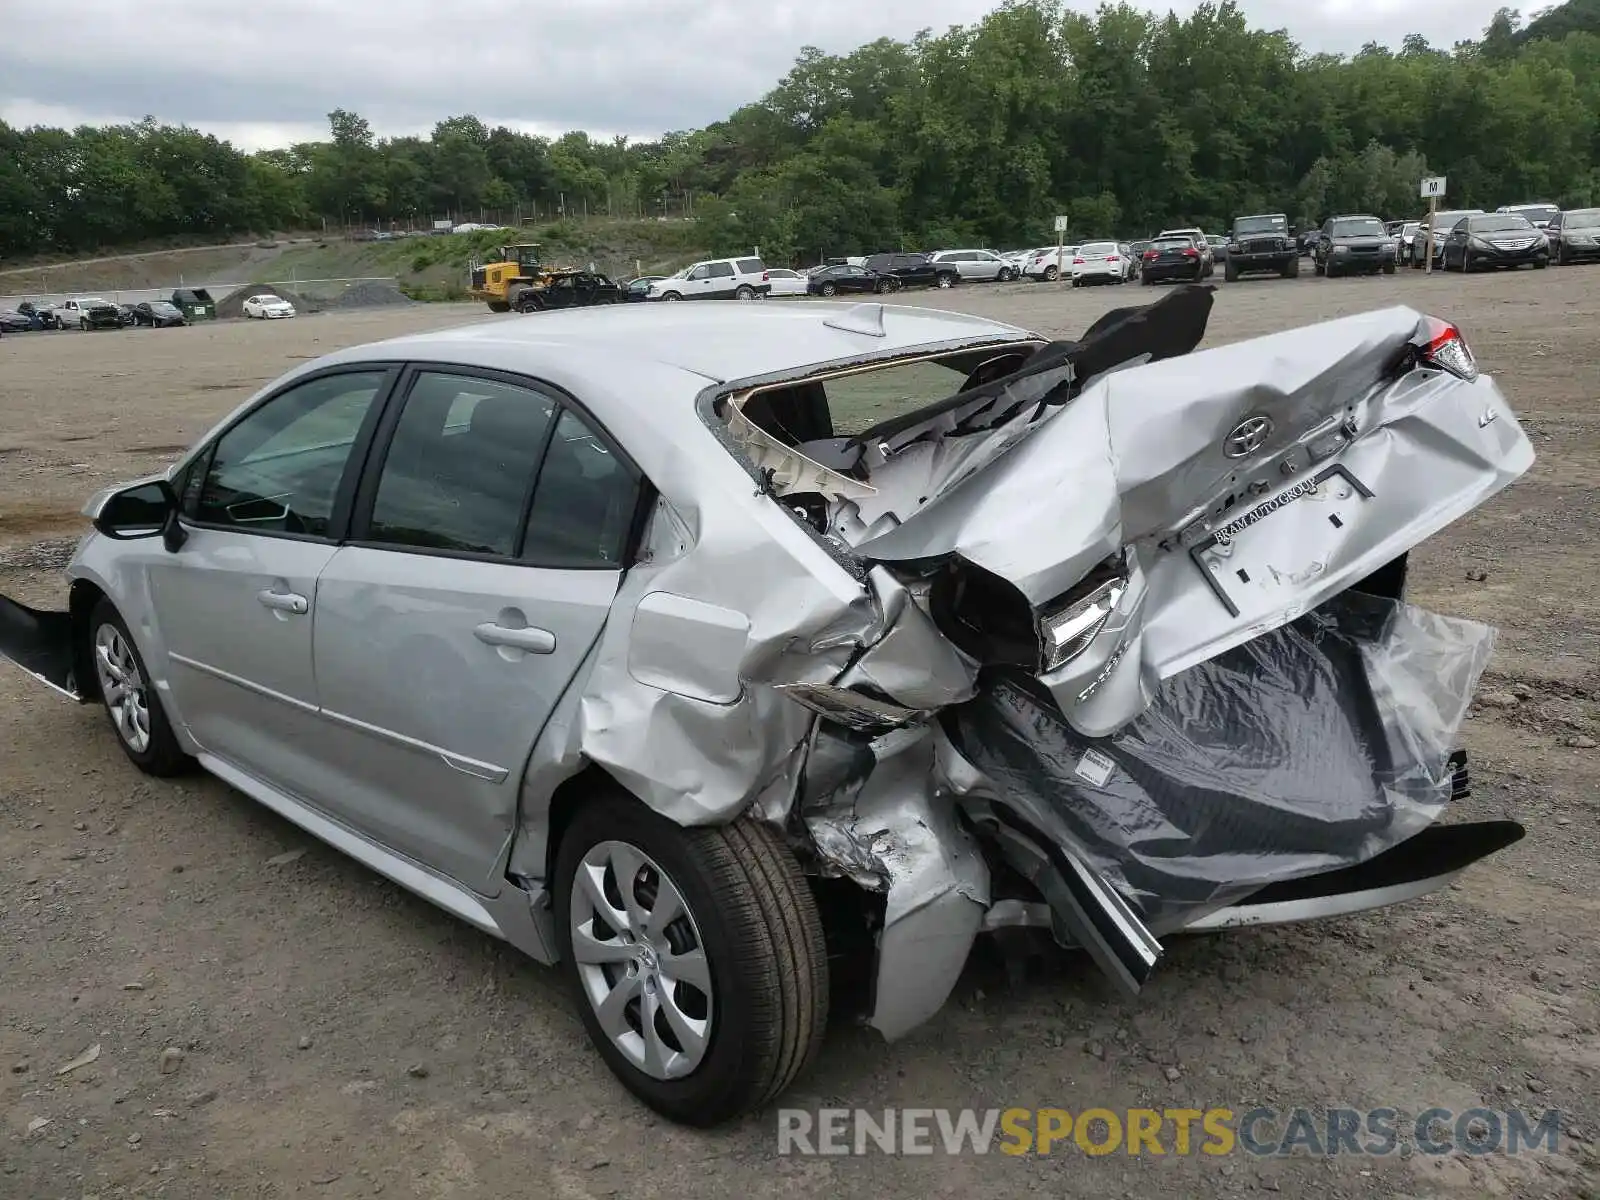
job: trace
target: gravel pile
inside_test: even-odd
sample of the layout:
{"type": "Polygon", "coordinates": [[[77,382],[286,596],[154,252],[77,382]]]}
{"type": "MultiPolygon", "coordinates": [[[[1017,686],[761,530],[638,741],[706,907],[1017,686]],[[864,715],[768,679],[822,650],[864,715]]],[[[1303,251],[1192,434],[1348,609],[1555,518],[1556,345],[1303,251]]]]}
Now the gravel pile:
{"type": "Polygon", "coordinates": [[[351,285],[338,297],[324,306],[330,309],[347,309],[399,305],[409,305],[414,303],[390,281],[361,281],[351,285]]]}

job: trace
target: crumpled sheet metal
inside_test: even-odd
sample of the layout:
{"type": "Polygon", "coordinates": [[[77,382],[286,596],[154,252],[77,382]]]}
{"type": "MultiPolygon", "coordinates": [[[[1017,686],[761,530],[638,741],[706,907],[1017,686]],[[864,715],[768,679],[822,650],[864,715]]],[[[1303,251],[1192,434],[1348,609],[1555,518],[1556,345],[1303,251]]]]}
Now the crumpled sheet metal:
{"type": "Polygon", "coordinates": [[[582,751],[658,812],[685,826],[731,820],[760,796],[764,813],[778,815],[780,796],[791,790],[813,719],[811,712],[772,689],[778,683],[834,683],[849,668],[851,681],[873,684],[907,707],[943,706],[970,697],[976,668],[938,633],[928,616],[884,569],[874,569],[858,580],[775,505],[744,503],[752,482],[731,458],[718,465],[696,464],[694,486],[661,489],[679,496],[715,494],[709,478],[721,469],[741,502],[705,503],[694,510],[659,501],[646,538],[647,552],[622,583],[583,689],[580,723],[582,751]],[[743,646],[733,650],[727,636],[729,621],[697,623],[692,614],[701,607],[747,623],[743,646]],[[661,596],[680,598],[683,619],[675,623],[661,596]],[[724,701],[729,679],[738,683],[736,700],[724,701]]]}
{"type": "MultiPolygon", "coordinates": [[[[1144,619],[1127,633],[1140,639],[1115,666],[1116,681],[1080,712],[1076,677],[1050,686],[1079,733],[1099,737],[1140,712],[1143,679],[1164,679],[1290,621],[1341,592],[1480,504],[1529,469],[1533,450],[1491,378],[1466,382],[1438,372],[1395,375],[1422,317],[1401,306],[1101,375],[1062,409],[1049,411],[981,473],[922,502],[929,473],[914,444],[904,466],[892,455],[871,478],[885,511],[859,529],[855,552],[878,562],[912,562],[956,555],[1012,582],[1036,609],[1059,597],[1101,559],[1125,545],[1133,547],[1142,579],[1144,619]],[[1250,510],[1244,495],[1275,499],[1292,481],[1310,490],[1281,514],[1250,525],[1244,562],[1229,563],[1227,545],[1211,551],[1211,582],[1172,536],[1176,530],[1207,529],[1250,510]],[[1269,439],[1247,463],[1224,457],[1223,442],[1246,413],[1268,418],[1269,439]],[[1344,475],[1309,488],[1327,461],[1346,469],[1377,500],[1367,503],[1344,475]],[[1234,585],[1240,611],[1231,613],[1216,595],[1242,566],[1247,579],[1234,585]],[[1336,516],[1336,536],[1319,523],[1336,516]],[[885,530],[899,510],[910,514],[885,530]]],[[[978,439],[1007,437],[1012,431],[1002,426],[978,439]]]]}
{"type": "Polygon", "coordinates": [[[957,823],[953,794],[938,781],[940,731],[926,726],[892,732],[864,746],[835,739],[832,751],[824,749],[817,784],[835,789],[827,795],[807,797],[803,820],[824,861],[864,886],[886,892],[885,927],[880,931],[870,1024],[891,1041],[923,1023],[943,1005],[959,977],[990,901],[988,866],[973,839],[957,823]]]}
{"type": "Polygon", "coordinates": [[[1496,635],[1488,626],[1433,614],[1395,601],[1348,593],[1314,613],[1167,680],[1145,713],[1111,738],[1085,739],[1068,726],[1037,683],[1019,675],[986,686],[974,700],[946,715],[954,745],[983,778],[960,783],[965,793],[1009,806],[1036,829],[1076,849],[1142,911],[1153,933],[1171,932],[1272,883],[1359,864],[1417,834],[1440,815],[1452,792],[1449,759],[1475,687],[1491,655],[1496,635]]]}

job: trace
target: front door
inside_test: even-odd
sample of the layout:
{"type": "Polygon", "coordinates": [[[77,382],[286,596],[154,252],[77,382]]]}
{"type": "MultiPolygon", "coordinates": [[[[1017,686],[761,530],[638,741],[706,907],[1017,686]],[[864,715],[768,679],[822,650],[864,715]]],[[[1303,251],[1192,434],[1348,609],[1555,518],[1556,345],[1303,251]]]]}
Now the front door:
{"type": "Polygon", "coordinates": [[[314,655],[324,718],[349,732],[329,745],[342,817],[386,845],[484,893],[498,890],[491,872],[514,830],[522,771],[540,731],[601,632],[617,588],[639,486],[638,477],[558,394],[514,377],[439,368],[416,371],[400,411],[387,417],[358,497],[351,542],[337,552],[320,577],[314,655]]]}
{"type": "Polygon", "coordinates": [[[189,538],[178,552],[153,551],[147,569],[166,660],[164,673],[177,714],[205,750],[290,793],[309,798],[316,789],[317,692],[311,654],[317,579],[335,552],[341,495],[347,497],[352,454],[390,376],[382,367],[332,373],[293,385],[243,416],[198,457],[183,483],[182,521],[189,538]]]}

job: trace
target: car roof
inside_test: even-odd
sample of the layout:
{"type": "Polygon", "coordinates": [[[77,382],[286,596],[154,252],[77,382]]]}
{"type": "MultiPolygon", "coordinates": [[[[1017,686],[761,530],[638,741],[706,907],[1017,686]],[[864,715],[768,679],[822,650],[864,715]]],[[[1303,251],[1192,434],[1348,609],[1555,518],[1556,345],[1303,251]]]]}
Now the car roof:
{"type": "Polygon", "coordinates": [[[897,305],[853,304],[761,305],[716,303],[701,305],[631,305],[542,314],[537,321],[496,319],[349,348],[317,361],[322,363],[402,358],[498,368],[545,378],[592,379],[597,386],[626,386],[631,367],[648,364],[674,368],[717,382],[794,372],[813,365],[913,351],[927,345],[1027,339],[1035,336],[1015,326],[959,313],[897,305]],[[883,337],[840,329],[826,323],[856,309],[881,310],[883,337]]]}

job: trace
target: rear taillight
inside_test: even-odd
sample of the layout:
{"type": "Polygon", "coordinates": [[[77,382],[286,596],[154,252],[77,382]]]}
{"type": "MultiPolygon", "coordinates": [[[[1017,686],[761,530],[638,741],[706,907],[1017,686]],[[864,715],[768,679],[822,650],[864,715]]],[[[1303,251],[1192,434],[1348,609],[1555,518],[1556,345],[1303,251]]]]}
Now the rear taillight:
{"type": "Polygon", "coordinates": [[[1474,381],[1479,373],[1474,356],[1459,329],[1451,323],[1435,317],[1427,316],[1422,319],[1412,343],[1416,348],[1419,364],[1442,370],[1465,381],[1474,381]]]}
{"type": "Polygon", "coordinates": [[[1191,247],[1184,249],[1182,253],[1184,257],[1198,257],[1199,251],[1191,247]]]}
{"type": "Polygon", "coordinates": [[[763,282],[768,282],[770,279],[770,275],[768,271],[763,271],[762,276],[763,282]]]}
{"type": "Polygon", "coordinates": [[[1154,250],[1147,250],[1142,257],[1146,260],[1155,260],[1158,256],[1158,252],[1154,250]]]}
{"type": "Polygon", "coordinates": [[[1107,623],[1121,601],[1128,584],[1128,570],[1125,556],[1118,554],[1107,559],[1040,616],[1038,623],[1041,645],[1041,671],[1048,672],[1064,665],[1084,652],[1107,623]]]}
{"type": "Polygon", "coordinates": [[[1073,265],[1083,265],[1087,262],[1082,256],[1073,258],[1073,265]]]}
{"type": "Polygon", "coordinates": [[[1119,255],[1107,255],[1104,261],[1111,262],[1115,262],[1119,261],[1119,255]]]}

